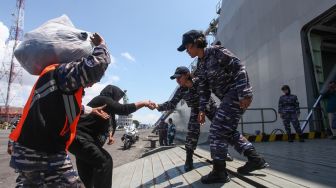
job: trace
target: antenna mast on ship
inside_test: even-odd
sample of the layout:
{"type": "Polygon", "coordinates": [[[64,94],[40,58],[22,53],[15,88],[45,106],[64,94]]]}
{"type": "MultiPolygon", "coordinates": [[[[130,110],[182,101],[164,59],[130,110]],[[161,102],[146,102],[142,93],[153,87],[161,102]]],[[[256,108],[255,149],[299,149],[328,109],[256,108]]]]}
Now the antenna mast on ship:
{"type": "Polygon", "coordinates": [[[11,92],[12,82],[17,81],[21,86],[22,82],[22,68],[19,63],[15,63],[14,51],[17,46],[23,35],[24,13],[24,8],[25,0],[16,0],[16,7],[15,11],[12,15],[14,19],[14,22],[10,29],[9,37],[6,42],[6,50],[3,58],[0,77],[0,80],[5,80],[7,84],[7,88],[0,88],[0,92],[4,102],[5,106],[5,111],[6,121],[9,122],[10,115],[9,106],[14,97],[11,92]]]}

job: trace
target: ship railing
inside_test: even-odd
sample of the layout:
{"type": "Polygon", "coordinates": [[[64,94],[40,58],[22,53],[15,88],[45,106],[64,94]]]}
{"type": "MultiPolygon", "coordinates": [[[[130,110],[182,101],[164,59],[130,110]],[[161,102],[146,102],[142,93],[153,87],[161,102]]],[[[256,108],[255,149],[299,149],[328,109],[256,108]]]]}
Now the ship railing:
{"type": "MultiPolygon", "coordinates": [[[[241,118],[239,124],[240,122],[241,128],[241,133],[244,134],[244,126],[246,125],[257,124],[261,125],[261,134],[263,135],[267,134],[265,132],[265,127],[267,124],[271,124],[277,122],[278,120],[278,112],[273,108],[248,108],[245,113],[256,111],[259,115],[260,119],[259,121],[246,121],[246,117],[244,120],[244,114],[241,118]],[[269,117],[274,117],[270,119],[269,117]],[[269,114],[271,113],[272,115],[269,114]]],[[[323,124],[323,119],[324,115],[323,109],[319,107],[314,108],[304,107],[300,107],[300,111],[307,110],[308,112],[311,110],[315,111],[313,118],[309,120],[310,123],[319,124],[323,124]]],[[[272,133],[280,132],[283,133],[285,132],[281,128],[277,128],[272,131],[272,133]]],[[[308,120],[303,119],[299,119],[300,122],[304,122],[308,120]]]]}
{"type": "Polygon", "coordinates": [[[244,125],[255,124],[260,124],[261,126],[262,134],[265,134],[265,124],[269,124],[274,123],[278,120],[277,111],[273,108],[248,108],[245,113],[246,115],[246,112],[259,111],[260,119],[262,120],[258,121],[245,121],[244,118],[244,114],[241,118],[240,121],[241,129],[241,133],[244,134],[244,125]],[[273,115],[274,113],[274,118],[267,120],[265,117],[265,112],[271,112],[273,115]]]}
{"type": "Polygon", "coordinates": [[[309,111],[310,112],[312,113],[311,118],[307,119],[299,119],[299,120],[302,126],[302,122],[306,123],[307,125],[308,123],[311,125],[310,128],[312,131],[322,132],[320,131],[325,131],[325,128],[327,127],[323,126],[329,122],[325,122],[326,117],[327,119],[327,115],[324,110],[324,109],[319,106],[311,108],[309,107],[301,107],[300,110],[302,115],[302,110],[306,110],[308,115],[309,111]]]}
{"type": "MultiPolygon", "coordinates": [[[[313,118],[310,120],[307,121],[312,122],[323,122],[323,118],[320,118],[325,116],[325,114],[324,110],[320,107],[313,108],[305,107],[300,107],[300,111],[305,110],[307,110],[308,113],[309,111],[313,110],[313,112],[317,112],[315,113],[313,113],[313,118]]],[[[304,119],[299,119],[300,122],[305,122],[308,120],[304,119]]],[[[302,112],[301,113],[302,115],[302,112]]]]}

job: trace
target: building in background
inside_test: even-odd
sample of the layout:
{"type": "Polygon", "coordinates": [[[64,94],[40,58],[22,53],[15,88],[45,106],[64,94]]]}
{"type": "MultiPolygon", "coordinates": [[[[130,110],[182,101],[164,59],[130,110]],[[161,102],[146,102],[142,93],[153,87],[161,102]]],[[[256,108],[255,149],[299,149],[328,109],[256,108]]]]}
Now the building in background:
{"type": "MultiPolygon", "coordinates": [[[[12,121],[8,123],[15,122],[20,116],[21,118],[21,116],[23,112],[23,108],[21,107],[9,107],[8,110],[9,119],[12,121]]],[[[6,113],[6,107],[4,106],[0,106],[0,122],[5,122],[7,118],[6,113]]]]}
{"type": "MultiPolygon", "coordinates": [[[[133,124],[133,116],[134,115],[130,114],[126,116],[122,115],[118,115],[117,124],[117,128],[123,128],[129,126],[133,124]]],[[[125,96],[124,94],[123,100],[123,104],[128,104],[128,98],[127,93],[126,95],[127,90],[124,90],[125,96]]]]}

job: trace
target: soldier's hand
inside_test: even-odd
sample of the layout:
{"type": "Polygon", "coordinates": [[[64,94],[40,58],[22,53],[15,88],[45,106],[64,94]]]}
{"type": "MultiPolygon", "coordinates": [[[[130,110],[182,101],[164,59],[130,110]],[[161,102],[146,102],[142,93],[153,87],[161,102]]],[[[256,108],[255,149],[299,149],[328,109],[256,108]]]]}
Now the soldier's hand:
{"type": "Polygon", "coordinates": [[[92,111],[91,113],[96,115],[102,118],[103,119],[108,119],[110,116],[104,111],[102,110],[106,107],[106,103],[105,105],[99,107],[93,108],[92,107],[92,111]]]}
{"type": "Polygon", "coordinates": [[[158,106],[159,105],[152,101],[149,101],[149,105],[147,107],[152,110],[156,109],[158,106]]]}
{"type": "Polygon", "coordinates": [[[240,109],[241,107],[244,111],[245,110],[249,107],[252,102],[252,97],[246,97],[238,102],[240,103],[240,109]]]}
{"type": "Polygon", "coordinates": [[[205,113],[203,112],[199,112],[198,117],[198,121],[202,126],[205,122],[205,113]]]}
{"type": "Polygon", "coordinates": [[[103,38],[97,33],[95,33],[91,36],[90,37],[90,38],[92,42],[95,46],[97,46],[101,44],[105,44],[105,42],[103,38]]]}
{"type": "Polygon", "coordinates": [[[106,144],[111,145],[115,143],[115,140],[113,136],[109,136],[108,143],[106,144]]]}

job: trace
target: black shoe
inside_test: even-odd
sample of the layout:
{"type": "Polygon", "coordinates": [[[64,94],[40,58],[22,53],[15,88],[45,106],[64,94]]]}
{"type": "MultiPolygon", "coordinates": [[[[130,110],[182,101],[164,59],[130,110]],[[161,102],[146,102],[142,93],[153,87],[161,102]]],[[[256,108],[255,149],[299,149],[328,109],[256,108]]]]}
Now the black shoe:
{"type": "Polygon", "coordinates": [[[269,165],[264,159],[263,159],[258,160],[260,161],[251,161],[245,162],[247,163],[243,166],[238,168],[237,171],[238,173],[243,174],[248,174],[253,171],[263,169],[270,166],[269,165]]]}
{"type": "Polygon", "coordinates": [[[188,172],[194,169],[193,162],[193,150],[186,150],[186,159],[184,167],[185,172],[188,172]]]}
{"type": "Polygon", "coordinates": [[[226,183],[230,181],[230,178],[226,170],[226,165],[225,161],[215,160],[213,162],[213,169],[209,174],[204,176],[201,178],[201,182],[204,184],[222,183],[226,183]]]}
{"type": "Polygon", "coordinates": [[[253,148],[252,150],[248,150],[244,153],[248,158],[248,162],[243,166],[238,168],[237,171],[238,173],[243,174],[248,174],[253,171],[262,169],[270,166],[269,165],[253,148]]]}
{"type": "Polygon", "coordinates": [[[227,155],[225,159],[225,161],[233,161],[234,160],[232,156],[228,153],[227,154],[227,155]]]}
{"type": "Polygon", "coordinates": [[[289,139],[288,142],[292,143],[293,141],[293,139],[289,139]]]}

